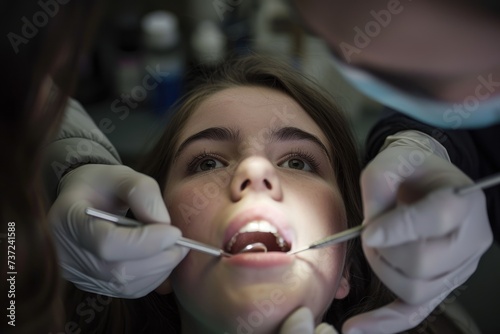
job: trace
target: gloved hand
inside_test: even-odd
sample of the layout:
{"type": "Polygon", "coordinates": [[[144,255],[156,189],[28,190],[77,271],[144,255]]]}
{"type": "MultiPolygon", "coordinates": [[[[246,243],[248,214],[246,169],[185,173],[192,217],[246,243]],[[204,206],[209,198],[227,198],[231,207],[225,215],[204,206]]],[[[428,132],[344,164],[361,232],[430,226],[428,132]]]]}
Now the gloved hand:
{"type": "Polygon", "coordinates": [[[384,284],[400,298],[384,307],[351,318],[343,326],[343,333],[395,333],[415,327],[441,302],[457,287],[465,282],[475,270],[482,255],[489,247],[493,240],[487,213],[484,192],[478,191],[464,195],[456,195],[453,188],[471,184],[471,180],[462,172],[448,161],[446,150],[431,138],[417,132],[410,131],[392,138],[392,142],[366,167],[362,174],[361,182],[365,221],[365,228],[361,237],[364,252],[371,267],[384,284]]]}
{"type": "Polygon", "coordinates": [[[288,317],[283,324],[280,329],[279,334],[337,334],[337,331],[331,326],[325,323],[322,323],[315,328],[314,327],[314,321],[312,312],[306,307],[302,307],[297,310],[288,317]]]}
{"type": "Polygon", "coordinates": [[[59,186],[59,195],[50,210],[49,215],[61,268],[65,279],[72,282],[81,290],[120,298],[137,298],[145,295],[160,285],[187,253],[187,248],[173,245],[181,235],[180,230],[170,224],[170,218],[162,198],[158,184],[151,178],[125,166],[95,165],[83,165],[63,176],[59,186]],[[117,214],[124,214],[130,206],[138,220],[144,223],[144,227],[119,227],[110,222],[90,217],[84,213],[86,206],[117,214]]]}

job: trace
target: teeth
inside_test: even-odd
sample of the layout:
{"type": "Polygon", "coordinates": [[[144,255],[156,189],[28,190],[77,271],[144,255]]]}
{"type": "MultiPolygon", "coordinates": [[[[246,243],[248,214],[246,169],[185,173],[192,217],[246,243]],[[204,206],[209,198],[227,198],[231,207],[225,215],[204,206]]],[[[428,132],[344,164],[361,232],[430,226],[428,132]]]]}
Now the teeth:
{"type": "Polygon", "coordinates": [[[258,220],[260,221],[252,221],[250,222],[239,230],[238,233],[251,232],[262,232],[277,233],[277,229],[268,222],[263,220],[258,220]]]}
{"type": "Polygon", "coordinates": [[[227,245],[227,249],[231,249],[235,242],[239,234],[249,232],[265,232],[274,234],[277,242],[280,247],[284,248],[286,244],[283,238],[278,233],[277,228],[272,225],[268,222],[264,220],[260,220],[256,221],[252,221],[244,226],[232,237],[227,245]]]}
{"type": "Polygon", "coordinates": [[[282,249],[285,247],[285,242],[283,238],[278,234],[275,234],[278,246],[282,249]]]}

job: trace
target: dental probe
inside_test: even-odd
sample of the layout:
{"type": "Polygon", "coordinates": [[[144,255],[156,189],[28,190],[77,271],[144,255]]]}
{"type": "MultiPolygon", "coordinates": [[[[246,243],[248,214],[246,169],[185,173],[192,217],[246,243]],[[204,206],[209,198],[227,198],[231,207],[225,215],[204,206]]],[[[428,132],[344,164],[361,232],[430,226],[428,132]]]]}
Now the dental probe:
{"type": "MultiPolygon", "coordinates": [[[[359,225],[339,233],[334,234],[318,241],[317,241],[306,247],[293,251],[287,253],[288,255],[292,255],[307,250],[321,248],[334,245],[354,238],[360,235],[364,225],[359,225]]],[[[484,189],[496,185],[500,183],[500,173],[487,177],[473,184],[465,186],[460,187],[455,190],[455,193],[459,195],[465,195],[469,193],[479,189],[484,189]]]]}
{"type": "MultiPolygon", "coordinates": [[[[181,237],[176,242],[177,245],[185,247],[215,256],[231,257],[233,255],[226,252],[221,249],[187,238],[181,237]]],[[[112,222],[118,225],[125,226],[136,227],[144,225],[135,220],[120,216],[112,214],[99,210],[90,207],[85,209],[85,213],[90,216],[98,218],[112,222]]]]}
{"type": "Polygon", "coordinates": [[[494,186],[500,183],[500,173],[499,173],[484,178],[470,185],[461,187],[456,189],[456,194],[460,195],[464,195],[474,191],[478,189],[484,189],[489,187],[494,186]]]}
{"type": "Polygon", "coordinates": [[[288,255],[292,255],[303,251],[312,249],[321,248],[334,245],[354,238],[360,235],[361,231],[364,227],[364,225],[359,225],[339,233],[334,234],[325,238],[315,242],[306,247],[287,253],[288,255]]]}

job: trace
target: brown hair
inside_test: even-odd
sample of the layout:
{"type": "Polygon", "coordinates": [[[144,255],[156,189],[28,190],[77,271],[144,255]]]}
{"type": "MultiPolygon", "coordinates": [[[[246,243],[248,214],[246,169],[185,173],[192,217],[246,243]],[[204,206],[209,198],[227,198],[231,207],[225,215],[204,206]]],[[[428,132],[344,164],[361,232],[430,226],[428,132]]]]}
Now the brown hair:
{"type": "MultiPolygon", "coordinates": [[[[168,123],[163,135],[144,161],[142,171],[157,180],[161,189],[165,189],[166,179],[174,158],[175,149],[178,144],[180,133],[196,108],[208,97],[226,88],[246,86],[260,86],[278,90],[295,99],[322,129],[332,148],[333,164],[337,182],[345,204],[348,224],[349,228],[362,223],[359,180],[360,174],[360,164],[355,141],[346,117],[326,92],[309,79],[282,62],[263,56],[252,55],[240,58],[228,59],[214,68],[207,69],[202,67],[193,70],[188,92],[178,103],[176,109],[168,123]]],[[[93,332],[117,331],[114,324],[120,326],[120,333],[157,333],[161,332],[181,333],[181,322],[173,293],[165,296],[152,292],[146,296],[135,300],[114,300],[99,315],[100,319],[90,324],[84,324],[79,317],[75,315],[75,304],[68,310],[73,312],[72,319],[80,323],[81,327],[93,332]]],[[[339,329],[344,321],[353,315],[368,311],[389,303],[395,298],[372,272],[363,254],[359,239],[348,242],[347,259],[347,267],[351,288],[347,298],[334,301],[324,316],[324,320],[339,329]]],[[[81,302],[86,293],[76,291],[80,295],[76,298],[81,302]]],[[[430,333],[426,330],[419,333],[430,333]]]]}
{"type": "MultiPolygon", "coordinates": [[[[169,122],[161,139],[146,160],[144,172],[157,180],[161,188],[165,187],[167,175],[172,164],[175,148],[178,144],[180,132],[198,105],[208,97],[226,88],[246,86],[259,86],[278,90],[293,98],[309,115],[321,129],[327,138],[332,150],[332,162],[338,186],[345,204],[348,228],[361,224],[362,216],[359,182],[360,172],[360,163],[355,140],[347,119],[328,93],[308,78],[277,59],[256,55],[246,57],[229,59],[213,69],[207,71],[202,68],[195,72],[190,91],[179,104],[179,108],[169,122]]],[[[358,313],[390,300],[390,294],[385,294],[380,282],[369,269],[363,256],[359,240],[349,242],[347,255],[351,288],[349,295],[343,300],[335,301],[325,316],[325,320],[338,326],[351,315],[358,313]]]]}
{"type": "Polygon", "coordinates": [[[59,283],[59,273],[56,256],[46,219],[47,204],[44,199],[41,173],[44,147],[59,128],[67,98],[74,86],[79,62],[92,22],[89,18],[96,10],[95,1],[75,0],[65,4],[54,1],[49,13],[41,5],[41,1],[5,2],[2,6],[1,30],[3,34],[1,50],[4,80],[9,82],[0,89],[2,105],[0,116],[0,150],[4,159],[0,172],[0,186],[2,193],[0,216],[2,227],[1,233],[12,237],[15,253],[14,269],[7,266],[7,237],[2,241],[1,269],[2,295],[7,296],[11,284],[5,284],[7,272],[17,271],[15,297],[3,301],[15,300],[15,328],[4,320],[0,326],[1,333],[47,333],[61,328],[62,312],[59,283]],[[59,88],[50,87],[48,78],[52,78],[59,88]]]}

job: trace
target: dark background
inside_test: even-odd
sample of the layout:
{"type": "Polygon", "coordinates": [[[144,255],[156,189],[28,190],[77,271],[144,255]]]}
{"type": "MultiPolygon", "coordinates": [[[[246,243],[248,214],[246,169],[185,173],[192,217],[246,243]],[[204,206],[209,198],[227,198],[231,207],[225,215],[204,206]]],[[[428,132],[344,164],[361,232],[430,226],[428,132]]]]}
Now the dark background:
{"type": "MultiPolygon", "coordinates": [[[[139,159],[146,153],[161,132],[168,112],[158,113],[145,101],[132,108],[127,116],[114,112],[111,104],[120,96],[116,79],[116,64],[124,52],[141,54],[145,52],[141,44],[140,21],[143,15],[153,10],[163,9],[175,14],[179,21],[182,48],[185,53],[185,62],[187,70],[196,59],[190,43],[193,32],[200,21],[206,19],[211,20],[219,26],[227,38],[226,52],[245,52],[252,50],[281,56],[292,61],[300,60],[300,68],[329,90],[349,115],[361,147],[369,129],[379,114],[380,106],[364,97],[347,85],[328,62],[328,50],[321,41],[307,34],[296,25],[290,14],[280,9],[279,1],[267,1],[267,7],[262,6],[266,1],[254,1],[250,0],[234,1],[191,0],[187,1],[115,1],[106,7],[104,17],[88,53],[87,60],[81,66],[81,78],[75,98],[83,104],[98,125],[106,122],[106,134],[118,150],[125,164],[134,167],[139,159]],[[229,5],[224,12],[221,19],[215,7],[222,4],[229,5]],[[271,28],[262,33],[258,29],[263,26],[262,22],[267,22],[271,28]]],[[[476,273],[463,285],[450,295],[443,305],[450,310],[462,306],[484,333],[500,333],[500,286],[500,248],[495,244],[482,259],[476,273]]]]}

